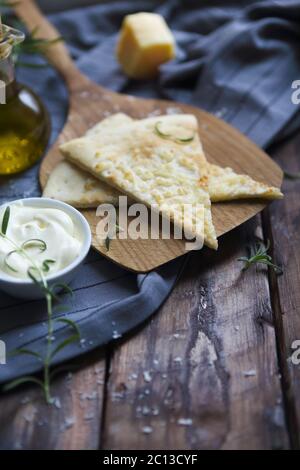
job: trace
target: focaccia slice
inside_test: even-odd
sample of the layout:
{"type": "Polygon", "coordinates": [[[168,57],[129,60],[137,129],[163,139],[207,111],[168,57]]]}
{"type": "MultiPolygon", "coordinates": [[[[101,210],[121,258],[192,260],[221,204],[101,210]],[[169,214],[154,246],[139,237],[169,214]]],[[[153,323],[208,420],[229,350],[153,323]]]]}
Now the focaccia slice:
{"type": "Polygon", "coordinates": [[[250,176],[236,173],[229,167],[223,168],[217,165],[209,164],[208,167],[208,190],[212,202],[230,201],[230,200],[255,198],[274,199],[281,199],[283,195],[279,188],[273,187],[257,181],[253,180],[250,176]]]}
{"type": "MultiPolygon", "coordinates": [[[[98,178],[133,198],[150,206],[157,206],[162,215],[168,215],[174,206],[183,208],[185,204],[204,205],[204,223],[205,243],[212,248],[217,248],[217,242],[216,235],[212,220],[210,199],[207,189],[207,164],[198,135],[197,119],[192,115],[182,115],[163,116],[134,121],[116,129],[110,127],[101,136],[91,135],[65,143],[60,148],[64,156],[69,160],[98,178]]],[[[202,232],[197,234],[197,220],[183,221],[181,210],[176,210],[173,216],[173,222],[195,236],[202,236],[202,232]]]]}
{"type": "MultiPolygon", "coordinates": [[[[69,204],[77,208],[94,208],[103,203],[107,203],[118,204],[118,198],[121,193],[107,184],[69,162],[65,160],[57,165],[50,175],[44,190],[43,196],[60,200],[69,204]]],[[[273,200],[283,198],[282,192],[277,187],[271,187],[256,181],[247,175],[236,174],[231,168],[225,168],[212,164],[208,164],[208,191],[212,202],[224,202],[239,199],[262,198],[273,200]]]]}
{"type": "Polygon", "coordinates": [[[96,207],[100,204],[105,203],[110,203],[114,205],[118,204],[119,191],[100,181],[91,175],[78,168],[67,161],[61,161],[53,170],[49,177],[43,192],[43,197],[47,197],[60,200],[78,208],[91,208],[96,207]]]}
{"type": "Polygon", "coordinates": [[[88,130],[85,135],[88,136],[100,134],[104,131],[111,127],[116,127],[124,125],[133,121],[131,117],[124,113],[116,113],[107,117],[100,121],[88,130]]]}
{"type": "MultiPolygon", "coordinates": [[[[92,176],[66,161],[63,161],[58,163],[49,176],[43,192],[43,197],[47,197],[60,200],[78,208],[91,208],[96,207],[100,204],[105,203],[111,203],[117,206],[118,200],[119,192],[105,183],[101,182],[92,176]]],[[[116,127],[132,121],[130,117],[123,113],[117,113],[104,119],[87,131],[86,135],[91,135],[96,134],[100,137],[102,133],[109,127],[116,127]]]]}

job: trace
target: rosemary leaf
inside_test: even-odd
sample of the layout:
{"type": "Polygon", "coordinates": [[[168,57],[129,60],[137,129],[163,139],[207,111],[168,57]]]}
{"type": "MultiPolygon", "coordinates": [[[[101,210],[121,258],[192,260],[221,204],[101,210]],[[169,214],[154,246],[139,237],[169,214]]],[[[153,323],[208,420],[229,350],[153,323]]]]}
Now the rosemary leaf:
{"type": "Polygon", "coordinates": [[[251,250],[248,258],[244,256],[239,258],[237,260],[245,263],[242,269],[244,271],[248,269],[251,266],[255,264],[264,264],[268,266],[273,269],[276,274],[282,274],[283,272],[282,268],[278,266],[272,262],[272,257],[267,253],[270,247],[270,242],[268,239],[266,247],[262,244],[264,243],[256,244],[253,250],[251,250]]]}
{"type": "Polygon", "coordinates": [[[54,264],[56,261],[52,259],[47,259],[45,260],[44,260],[42,264],[42,268],[43,272],[49,272],[50,268],[49,264],[54,264]]]}
{"type": "Polygon", "coordinates": [[[10,206],[7,206],[4,212],[4,213],[1,226],[1,233],[4,235],[6,235],[7,230],[10,216],[10,206]]]}
{"type": "Polygon", "coordinates": [[[0,0],[0,7],[7,8],[13,7],[14,6],[18,4],[20,2],[16,1],[4,0],[0,0]]]}
{"type": "Polygon", "coordinates": [[[25,376],[20,378],[19,378],[8,383],[3,386],[2,389],[4,391],[9,391],[17,387],[22,384],[27,383],[33,383],[38,385],[43,389],[44,389],[44,385],[42,381],[32,376],[25,376]]]}
{"type": "Polygon", "coordinates": [[[169,134],[165,133],[161,130],[160,125],[162,124],[161,121],[159,121],[155,124],[154,129],[155,133],[160,137],[166,139],[168,139],[172,136],[169,134]]]}
{"type": "Polygon", "coordinates": [[[78,326],[75,322],[70,319],[66,318],[59,318],[55,320],[57,322],[64,323],[68,325],[73,328],[76,333],[80,339],[80,331],[78,326]]]}
{"type": "Polygon", "coordinates": [[[4,263],[7,268],[14,272],[19,272],[13,267],[12,267],[8,261],[10,256],[15,253],[18,253],[18,250],[13,250],[6,254],[6,255],[4,259],[4,263]]]}
{"type": "MultiPolygon", "coordinates": [[[[46,62],[42,64],[37,64],[20,60],[19,58],[21,54],[30,55],[44,55],[49,47],[63,40],[60,36],[51,40],[41,38],[37,37],[38,30],[39,30],[38,26],[32,30],[31,33],[27,33],[24,41],[14,47],[13,55],[13,59],[16,65],[26,67],[34,68],[38,68],[47,67],[48,63],[46,62]]],[[[24,30],[24,25],[22,21],[15,21],[13,26],[18,29],[24,30]]]]}
{"type": "Polygon", "coordinates": [[[50,356],[51,361],[55,355],[67,346],[72,343],[79,340],[79,338],[80,338],[78,334],[75,334],[71,336],[63,341],[59,344],[57,346],[53,351],[50,356]]]}
{"type": "Polygon", "coordinates": [[[295,173],[291,172],[285,171],[283,173],[285,178],[290,179],[300,179],[300,172],[293,172],[295,173]]]}
{"type": "Polygon", "coordinates": [[[34,63],[21,61],[17,59],[17,65],[20,67],[25,67],[35,69],[40,69],[48,67],[48,65],[45,61],[45,63],[34,63]]]}
{"type": "Polygon", "coordinates": [[[194,131],[193,134],[189,136],[181,138],[176,137],[162,131],[160,126],[162,123],[163,122],[159,121],[155,124],[154,128],[154,132],[160,137],[164,139],[170,140],[179,144],[186,144],[194,140],[195,136],[195,135],[194,131]]]}
{"type": "Polygon", "coordinates": [[[55,283],[57,284],[53,284],[51,288],[51,291],[53,295],[57,295],[54,292],[55,289],[62,289],[63,292],[72,296],[73,296],[73,291],[67,284],[63,283],[55,283]]]}
{"type": "Polygon", "coordinates": [[[27,239],[21,246],[21,248],[24,249],[31,247],[38,247],[42,253],[43,252],[47,249],[47,244],[41,239],[27,239]]]}
{"type": "Polygon", "coordinates": [[[177,138],[176,137],[175,142],[181,144],[185,144],[190,142],[194,140],[195,135],[194,133],[191,137],[183,138],[177,138]]]}
{"type": "Polygon", "coordinates": [[[16,349],[9,354],[12,356],[14,356],[22,354],[30,355],[36,357],[41,360],[42,360],[42,356],[38,353],[34,351],[24,348],[18,348],[20,349],[16,349]]]}
{"type": "Polygon", "coordinates": [[[38,272],[37,268],[33,266],[32,266],[28,268],[27,273],[31,280],[37,285],[41,287],[42,285],[41,280],[37,279],[37,278],[33,272],[38,272]]]}

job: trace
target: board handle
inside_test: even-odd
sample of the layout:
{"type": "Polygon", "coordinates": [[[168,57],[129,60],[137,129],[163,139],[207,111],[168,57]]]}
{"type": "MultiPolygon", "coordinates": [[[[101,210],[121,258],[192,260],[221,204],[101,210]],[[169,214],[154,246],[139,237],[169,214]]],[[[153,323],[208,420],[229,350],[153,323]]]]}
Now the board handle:
{"type": "MultiPolygon", "coordinates": [[[[59,72],[66,82],[69,89],[74,91],[83,87],[89,82],[89,79],[78,70],[71,57],[62,39],[61,40],[47,47],[44,54],[51,65],[59,72]]],[[[36,4],[34,0],[18,0],[13,7],[16,14],[25,24],[29,32],[36,31],[36,38],[51,40],[61,37],[59,33],[56,29],[46,18],[36,4]]]]}

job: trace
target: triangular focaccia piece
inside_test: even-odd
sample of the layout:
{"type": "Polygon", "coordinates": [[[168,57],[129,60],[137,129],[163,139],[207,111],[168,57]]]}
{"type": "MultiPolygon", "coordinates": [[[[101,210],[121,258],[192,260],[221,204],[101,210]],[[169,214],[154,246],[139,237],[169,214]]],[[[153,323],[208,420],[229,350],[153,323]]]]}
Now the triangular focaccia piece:
{"type": "Polygon", "coordinates": [[[102,120],[87,131],[85,135],[88,136],[100,134],[108,128],[111,127],[115,127],[124,125],[133,121],[133,119],[129,116],[124,113],[117,113],[112,115],[111,115],[102,120]]]}
{"type": "MultiPolygon", "coordinates": [[[[43,197],[48,197],[60,200],[78,208],[94,208],[103,203],[111,203],[117,206],[120,192],[67,161],[61,161],[55,168],[50,175],[43,193],[43,197]]],[[[208,185],[209,195],[212,202],[224,202],[237,199],[261,198],[270,199],[281,199],[283,195],[279,189],[274,187],[270,187],[262,183],[257,182],[248,176],[237,174],[230,168],[225,168],[212,164],[208,164],[208,185]]]]}
{"type": "Polygon", "coordinates": [[[208,190],[212,202],[230,201],[230,200],[255,198],[274,199],[281,199],[283,195],[280,189],[253,180],[250,176],[236,173],[229,167],[223,168],[217,165],[212,164],[208,164],[208,190]]]}
{"type": "MultiPolygon", "coordinates": [[[[118,204],[119,192],[113,188],[97,179],[66,161],[62,161],[54,168],[49,177],[43,192],[43,196],[60,200],[78,208],[90,208],[97,207],[99,204],[106,203],[118,204]]],[[[109,127],[122,125],[132,121],[130,117],[123,113],[117,113],[106,118],[87,131],[86,135],[98,134],[99,136],[109,127]]]]}
{"type": "MultiPolygon", "coordinates": [[[[217,248],[217,241],[214,227],[212,221],[210,199],[207,190],[207,164],[197,132],[198,127],[196,118],[192,115],[172,115],[150,118],[131,122],[116,129],[110,127],[100,135],[91,135],[63,144],[60,148],[64,156],[70,161],[133,198],[149,206],[153,205],[158,206],[161,215],[169,215],[175,206],[183,208],[185,204],[204,205],[204,224],[205,244],[215,249],[217,248]]],[[[198,233],[197,220],[193,216],[191,221],[183,221],[181,209],[172,214],[173,223],[185,229],[189,234],[202,237],[202,230],[199,223],[201,233],[198,233]]]]}
{"type": "Polygon", "coordinates": [[[89,208],[96,207],[100,204],[105,203],[118,204],[118,198],[120,194],[118,191],[73,165],[67,161],[61,161],[53,170],[49,177],[43,192],[43,197],[47,197],[60,200],[78,208],[89,208]]]}
{"type": "MultiPolygon", "coordinates": [[[[223,167],[213,164],[208,163],[208,189],[211,202],[223,202],[238,199],[261,198],[273,200],[276,199],[281,199],[283,195],[280,189],[256,181],[247,175],[235,173],[233,169],[229,167],[223,167]]],[[[118,113],[102,121],[88,131],[87,135],[92,135],[101,132],[106,125],[121,125],[132,121],[132,118],[123,113],[118,113]]]]}

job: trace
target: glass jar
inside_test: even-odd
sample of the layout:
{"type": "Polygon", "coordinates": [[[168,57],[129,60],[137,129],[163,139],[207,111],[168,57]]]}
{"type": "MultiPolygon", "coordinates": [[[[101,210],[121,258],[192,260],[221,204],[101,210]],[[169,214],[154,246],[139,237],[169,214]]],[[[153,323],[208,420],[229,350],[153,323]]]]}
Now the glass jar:
{"type": "Polygon", "coordinates": [[[12,52],[13,46],[24,40],[24,33],[4,25],[2,25],[2,34],[0,38],[0,174],[3,175],[18,173],[25,170],[34,164],[41,156],[48,142],[50,127],[47,113],[43,105],[37,95],[29,88],[16,82],[15,77],[15,70],[12,58],[12,52]]]}

